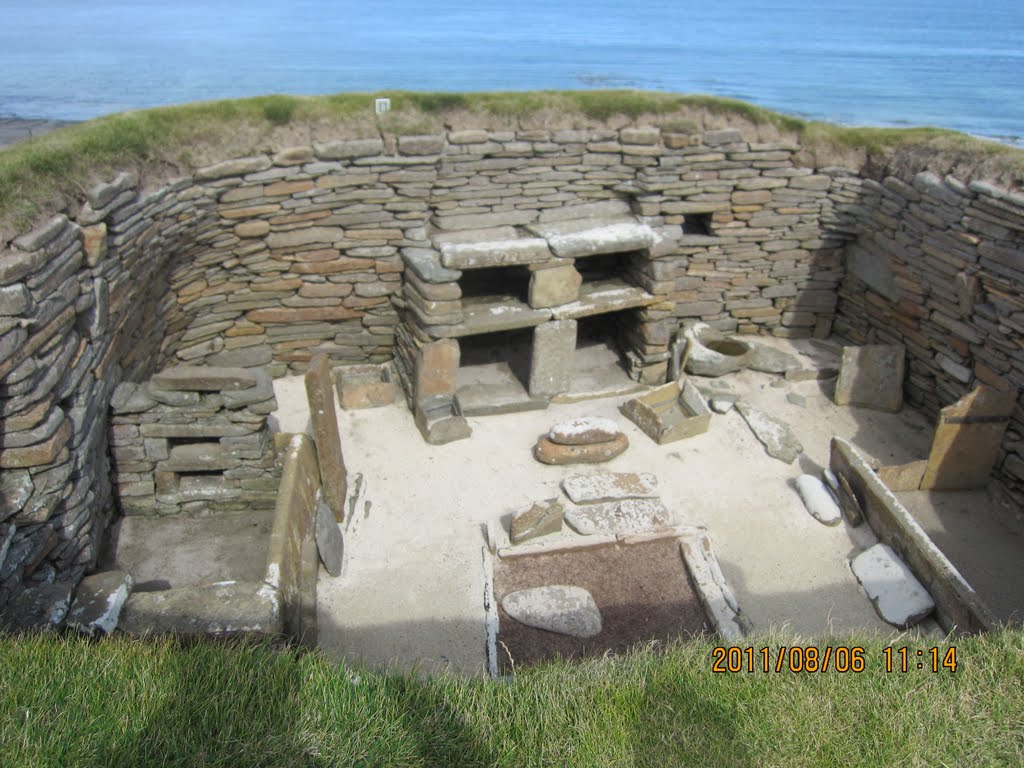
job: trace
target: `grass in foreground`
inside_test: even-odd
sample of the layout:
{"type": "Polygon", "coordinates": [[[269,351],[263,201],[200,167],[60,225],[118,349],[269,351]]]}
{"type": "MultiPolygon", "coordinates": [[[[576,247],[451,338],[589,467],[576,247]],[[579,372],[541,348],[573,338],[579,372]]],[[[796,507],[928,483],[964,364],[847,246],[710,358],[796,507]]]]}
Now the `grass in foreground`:
{"type": "MultiPolygon", "coordinates": [[[[120,639],[94,643],[73,639],[0,639],[0,763],[4,766],[137,766],[160,765],[251,766],[799,766],[809,765],[1018,766],[1024,762],[1024,632],[1006,632],[958,641],[957,672],[884,672],[881,640],[864,639],[866,670],[862,673],[713,674],[711,645],[700,643],[575,664],[561,663],[522,672],[510,683],[448,678],[419,679],[336,666],[316,654],[301,656],[262,644],[143,642],[120,639]]],[[[778,638],[754,641],[776,646],[778,638]]]]}

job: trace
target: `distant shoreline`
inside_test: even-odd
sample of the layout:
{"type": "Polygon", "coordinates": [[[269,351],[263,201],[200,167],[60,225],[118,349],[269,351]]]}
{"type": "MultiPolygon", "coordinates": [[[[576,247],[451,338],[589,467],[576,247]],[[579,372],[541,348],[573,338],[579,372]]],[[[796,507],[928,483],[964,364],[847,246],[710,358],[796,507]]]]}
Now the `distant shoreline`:
{"type": "Polygon", "coordinates": [[[75,121],[50,120],[0,116],[0,147],[8,146],[22,140],[38,136],[58,128],[73,124],[75,121]]]}

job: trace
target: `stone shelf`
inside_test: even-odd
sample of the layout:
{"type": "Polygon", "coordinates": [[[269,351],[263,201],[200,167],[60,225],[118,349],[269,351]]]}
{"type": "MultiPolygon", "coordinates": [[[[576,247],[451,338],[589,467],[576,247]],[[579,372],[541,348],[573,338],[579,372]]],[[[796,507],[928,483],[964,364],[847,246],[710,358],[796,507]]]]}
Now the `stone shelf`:
{"type": "Polygon", "coordinates": [[[433,336],[439,338],[452,338],[531,327],[547,322],[552,316],[552,309],[534,309],[524,302],[512,296],[490,296],[464,300],[464,321],[458,324],[430,326],[427,330],[433,336]]]}
{"type": "Polygon", "coordinates": [[[618,279],[611,279],[582,284],[578,300],[551,309],[553,319],[558,320],[574,319],[632,308],[647,306],[657,302],[659,298],[642,289],[618,279]]]}
{"type": "Polygon", "coordinates": [[[596,255],[649,249],[658,241],[657,235],[648,225],[637,222],[634,217],[610,217],[590,219],[561,221],[548,224],[537,224],[526,227],[529,231],[545,239],[554,255],[563,258],[578,258],[596,255]]]}

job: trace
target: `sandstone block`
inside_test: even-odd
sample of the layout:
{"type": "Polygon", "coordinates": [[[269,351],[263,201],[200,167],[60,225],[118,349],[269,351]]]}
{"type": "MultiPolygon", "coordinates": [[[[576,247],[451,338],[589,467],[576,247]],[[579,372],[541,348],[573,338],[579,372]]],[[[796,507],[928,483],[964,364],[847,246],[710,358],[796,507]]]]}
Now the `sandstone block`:
{"type": "Polygon", "coordinates": [[[844,347],[841,366],[836,385],[834,400],[837,405],[853,405],[885,411],[896,412],[901,408],[903,401],[903,384],[905,365],[905,348],[900,345],[868,345],[860,347],[844,347]]]}
{"type": "Polygon", "coordinates": [[[54,433],[45,441],[29,446],[17,448],[4,448],[0,453],[0,469],[23,468],[39,466],[53,462],[61,451],[66,446],[71,434],[71,421],[65,418],[54,433]]]}
{"type": "Polygon", "coordinates": [[[251,157],[229,160],[199,169],[194,173],[194,178],[198,181],[205,181],[214,180],[231,176],[240,176],[265,170],[271,167],[270,159],[263,155],[251,157]]]}
{"type": "Polygon", "coordinates": [[[793,462],[804,449],[789,426],[783,422],[739,401],[735,407],[747,423],[757,439],[763,444],[768,455],[788,464],[793,462]]]}
{"type": "Polygon", "coordinates": [[[571,366],[576,344],[577,324],[576,320],[559,320],[540,324],[534,329],[532,359],[530,372],[529,391],[531,397],[550,397],[567,391],[571,384],[571,366]]]}
{"type": "Polygon", "coordinates": [[[380,155],[383,151],[383,141],[379,138],[344,140],[325,142],[314,142],[313,147],[316,157],[321,160],[336,160],[380,155]]]}
{"type": "Polygon", "coordinates": [[[601,463],[609,461],[624,452],[629,446],[628,438],[623,433],[614,439],[607,442],[583,445],[561,445],[553,442],[546,437],[540,437],[534,449],[534,457],[542,463],[554,465],[564,465],[582,463],[601,463]]]}
{"type": "Polygon", "coordinates": [[[565,522],[582,535],[609,534],[634,534],[662,530],[675,524],[674,516],[659,499],[652,498],[645,499],[631,499],[569,507],[565,514],[565,522]]]}
{"type": "Polygon", "coordinates": [[[531,272],[529,288],[529,303],[531,307],[540,308],[557,306],[575,301],[579,296],[579,291],[582,284],[582,275],[572,265],[534,271],[531,272]]]}
{"type": "Polygon", "coordinates": [[[519,511],[513,516],[510,526],[510,540],[512,544],[517,544],[562,530],[562,521],[563,507],[556,497],[545,501],[538,501],[519,511]]]}
{"type": "Polygon", "coordinates": [[[321,353],[314,356],[305,375],[305,384],[316,446],[324,497],[339,523],[344,519],[344,508],[347,495],[347,472],[343,457],[336,412],[330,365],[327,356],[321,353]]]}
{"type": "Polygon", "coordinates": [[[562,489],[572,502],[579,504],[623,500],[629,498],[652,498],[657,496],[657,477],[651,473],[637,473],[633,472],[623,473],[601,472],[594,474],[568,476],[562,482],[562,489]]]}
{"type": "Polygon", "coordinates": [[[581,417],[557,423],[549,430],[548,437],[554,443],[565,445],[583,445],[610,441],[618,437],[622,432],[618,425],[613,420],[599,417],[581,417]]]}
{"type": "Polygon", "coordinates": [[[258,377],[254,372],[241,368],[223,368],[208,366],[188,366],[180,365],[165,369],[151,378],[150,383],[152,388],[174,391],[190,391],[194,392],[248,389],[257,385],[258,377]]]}
{"type": "Polygon", "coordinates": [[[274,636],[283,631],[279,592],[263,582],[244,582],[232,581],[203,586],[183,587],[153,592],[135,592],[129,596],[122,611],[118,627],[120,631],[135,636],[171,633],[181,635],[239,636],[253,634],[274,636]]]}
{"type": "Polygon", "coordinates": [[[444,339],[423,345],[417,352],[415,364],[414,398],[418,402],[437,395],[454,396],[456,389],[456,376],[460,361],[460,345],[455,339],[444,339]]]}

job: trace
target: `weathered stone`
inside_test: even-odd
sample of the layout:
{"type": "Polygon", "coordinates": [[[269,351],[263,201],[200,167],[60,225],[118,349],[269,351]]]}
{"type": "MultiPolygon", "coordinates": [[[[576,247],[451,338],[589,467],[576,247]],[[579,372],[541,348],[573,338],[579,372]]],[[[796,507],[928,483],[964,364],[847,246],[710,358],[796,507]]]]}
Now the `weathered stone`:
{"type": "Polygon", "coordinates": [[[145,412],[156,406],[157,402],[149,393],[146,383],[124,382],[117,386],[111,399],[111,407],[115,414],[128,414],[145,412]]]}
{"type": "Polygon", "coordinates": [[[748,366],[754,355],[753,345],[740,339],[725,336],[716,332],[706,323],[693,323],[682,330],[682,339],[686,341],[684,369],[687,373],[700,376],[717,377],[740,370],[748,366]]]}
{"type": "Polygon", "coordinates": [[[344,231],[339,227],[309,227],[283,232],[273,232],[266,236],[267,246],[273,250],[293,249],[312,244],[320,244],[329,246],[336,242],[341,241],[344,237],[344,231]]]}
{"type": "Polygon", "coordinates": [[[71,421],[65,418],[49,439],[36,444],[19,448],[4,448],[0,453],[0,469],[22,468],[39,466],[51,463],[66,445],[71,435],[71,421]]]}
{"type": "Polygon", "coordinates": [[[44,224],[38,227],[29,233],[13,240],[15,247],[27,252],[34,251],[45,248],[64,233],[69,223],[68,217],[62,213],[52,217],[44,224]]]}
{"type": "Polygon", "coordinates": [[[1001,451],[1003,438],[1016,405],[1017,393],[1015,388],[1001,390],[981,384],[955,403],[941,409],[926,467],[920,485],[921,490],[967,490],[985,486],[1001,451]]]}
{"type": "Polygon", "coordinates": [[[439,154],[444,148],[445,137],[434,135],[420,135],[416,136],[398,136],[398,149],[401,154],[408,155],[418,156],[439,154]]]}
{"type": "Polygon", "coordinates": [[[579,506],[571,506],[565,511],[564,519],[572,528],[582,535],[609,534],[628,534],[662,530],[675,524],[674,516],[659,499],[627,499],[625,500],[579,506]]]}
{"type": "MultiPolygon", "coordinates": [[[[215,354],[208,356],[205,361],[208,366],[231,368],[257,366],[262,366],[271,363],[273,356],[272,350],[266,345],[256,345],[235,349],[226,349],[215,354]]],[[[241,390],[239,396],[246,390],[241,390]]]]}
{"type": "Polygon", "coordinates": [[[537,215],[536,211],[524,210],[517,211],[506,211],[490,213],[439,215],[434,220],[439,228],[445,230],[474,230],[509,225],[514,226],[527,224],[535,219],[537,215]]]}
{"type": "Polygon", "coordinates": [[[423,281],[430,284],[444,284],[457,282],[462,276],[461,271],[450,269],[442,266],[440,253],[431,249],[410,247],[402,249],[402,258],[407,267],[423,281]]]}
{"type": "Polygon", "coordinates": [[[744,419],[758,440],[763,444],[768,455],[786,463],[792,463],[804,449],[789,426],[783,422],[764,413],[742,402],[737,402],[736,408],[744,419]]]}
{"type": "Polygon", "coordinates": [[[766,373],[783,374],[791,370],[799,370],[802,366],[800,361],[793,355],[761,343],[753,343],[753,353],[747,365],[749,369],[766,373]]]}
{"type": "Polygon", "coordinates": [[[653,498],[657,496],[657,477],[651,473],[621,473],[604,472],[594,474],[569,476],[562,481],[562,489],[570,500],[578,504],[597,502],[604,502],[634,498],[653,498]]]}
{"type": "Polygon", "coordinates": [[[209,585],[176,588],[153,592],[135,592],[130,595],[122,609],[118,629],[127,634],[135,636],[162,634],[227,636],[256,635],[275,636],[282,631],[282,620],[278,590],[263,582],[228,581],[209,585]]]}
{"type": "Polygon", "coordinates": [[[534,449],[534,457],[543,464],[562,465],[581,463],[600,463],[611,460],[625,451],[630,444],[625,434],[621,434],[609,442],[584,445],[561,445],[553,442],[546,437],[540,437],[534,449]]]}
{"type": "Polygon", "coordinates": [[[851,569],[864,589],[879,615],[885,621],[899,628],[905,628],[920,622],[934,610],[935,604],[931,596],[907,566],[887,544],[879,543],[863,551],[851,560],[851,569]]]}
{"type": "Polygon", "coordinates": [[[716,394],[709,398],[709,406],[712,411],[719,414],[725,414],[732,410],[735,404],[738,400],[738,396],[730,394],[716,394]]]}
{"type": "Polygon", "coordinates": [[[229,160],[199,169],[194,173],[194,178],[199,181],[214,180],[231,176],[240,176],[265,170],[271,167],[271,161],[265,156],[259,156],[229,160]]]}
{"type": "Polygon", "coordinates": [[[0,287],[0,315],[5,316],[17,316],[22,314],[29,308],[31,301],[31,296],[25,285],[21,283],[0,287]]]}
{"type": "Polygon", "coordinates": [[[419,402],[438,395],[453,397],[456,390],[456,376],[460,361],[460,350],[459,343],[453,339],[443,339],[425,344],[417,350],[415,366],[414,399],[419,402]]]}
{"type": "Polygon", "coordinates": [[[594,637],[602,631],[601,615],[591,594],[581,587],[565,585],[551,585],[507,593],[502,599],[502,607],[509,616],[520,623],[548,631],[580,638],[594,637]]]}
{"type": "Polygon", "coordinates": [[[397,375],[391,365],[356,365],[336,368],[336,383],[339,402],[343,409],[360,409],[384,406],[393,403],[397,395],[396,380],[397,375]]]}
{"type": "Polygon", "coordinates": [[[169,453],[169,458],[159,463],[156,468],[161,471],[174,472],[205,472],[237,468],[242,463],[236,458],[232,457],[229,451],[219,443],[191,443],[189,444],[171,446],[169,453]]]}
{"type": "Polygon", "coordinates": [[[9,550],[18,527],[13,523],[0,523],[0,569],[3,569],[7,556],[9,550]]]}
{"type": "Polygon", "coordinates": [[[574,266],[570,265],[539,270],[531,272],[529,285],[528,302],[531,307],[540,308],[558,306],[578,300],[579,292],[583,280],[582,276],[574,266]]]}
{"type": "Polygon", "coordinates": [[[333,576],[339,576],[341,572],[343,563],[344,544],[343,537],[339,524],[329,506],[322,501],[318,501],[317,505],[315,523],[315,539],[320,558],[329,574],[333,576]]]}
{"type": "Polygon", "coordinates": [[[423,437],[429,444],[438,445],[470,437],[471,431],[462,413],[457,400],[453,395],[437,394],[417,401],[414,408],[414,420],[423,437]]]}
{"type": "Polygon", "coordinates": [[[657,239],[655,232],[649,226],[632,221],[622,221],[594,219],[582,221],[571,221],[533,225],[527,229],[546,239],[551,250],[556,256],[564,258],[579,258],[594,255],[647,249],[654,245],[657,239]]]}
{"type": "Polygon", "coordinates": [[[510,526],[510,540],[513,545],[529,540],[560,531],[562,527],[562,521],[563,507],[556,497],[543,501],[537,501],[513,515],[510,526]]]}
{"type": "Polygon", "coordinates": [[[122,608],[133,588],[134,581],[131,575],[122,571],[115,570],[95,574],[84,578],[77,587],[75,598],[66,618],[67,625],[89,636],[93,636],[97,633],[110,634],[117,626],[122,608]]]}
{"type": "Polygon", "coordinates": [[[546,241],[538,238],[522,238],[520,239],[463,243],[441,243],[440,248],[442,265],[449,269],[460,270],[548,262],[552,257],[546,241]]]}
{"type": "Polygon", "coordinates": [[[829,526],[838,525],[841,521],[841,513],[838,505],[820,479],[812,475],[804,474],[795,479],[796,488],[808,512],[820,522],[829,526]]]}
{"type": "Polygon", "coordinates": [[[314,356],[305,375],[305,384],[321,476],[324,498],[339,523],[344,519],[344,509],[347,496],[347,472],[343,456],[336,411],[330,364],[326,355],[321,353],[314,356]]]}
{"type": "Polygon", "coordinates": [[[530,397],[550,397],[567,391],[571,384],[571,366],[576,344],[577,323],[574,319],[547,322],[536,326],[534,330],[529,385],[530,397]]]}
{"type": "Polygon", "coordinates": [[[120,172],[111,182],[98,184],[92,187],[86,194],[87,201],[94,209],[98,210],[107,206],[123,193],[138,186],[138,175],[131,172],[120,172]]]}
{"type": "Polygon", "coordinates": [[[26,469],[15,469],[7,471],[0,472],[0,521],[5,520],[21,511],[33,493],[35,489],[31,474],[26,469]]]}
{"type": "Polygon", "coordinates": [[[258,238],[267,235],[270,231],[270,226],[269,222],[261,220],[255,220],[251,221],[247,221],[236,224],[233,231],[238,238],[258,238]]]}
{"type": "Polygon", "coordinates": [[[326,306],[328,307],[282,308],[258,309],[249,311],[246,315],[248,320],[258,323],[279,323],[286,324],[325,320],[329,321],[342,320],[361,317],[364,312],[341,306],[326,306]]]}
{"type": "Polygon", "coordinates": [[[900,411],[903,401],[903,384],[905,365],[905,348],[901,345],[870,345],[859,347],[844,347],[841,366],[836,384],[834,400],[837,405],[852,405],[890,412],[900,411]]]}
{"type": "Polygon", "coordinates": [[[3,614],[4,628],[10,632],[53,632],[62,624],[70,604],[73,585],[69,582],[56,582],[26,588],[17,593],[5,609],[3,614]]]}
{"type": "Polygon", "coordinates": [[[620,411],[659,445],[692,437],[706,432],[710,425],[711,416],[703,397],[694,385],[688,380],[683,383],[682,390],[677,382],[670,382],[639,397],[629,399],[620,406],[620,411]]]}
{"type": "Polygon", "coordinates": [[[856,243],[847,248],[846,259],[847,270],[849,274],[858,278],[880,295],[892,301],[898,300],[900,295],[892,269],[889,256],[885,252],[871,251],[856,243]]]}
{"type": "Polygon", "coordinates": [[[333,160],[375,156],[383,153],[383,140],[379,138],[341,140],[325,142],[314,142],[313,147],[316,157],[321,160],[333,160]]]}
{"type": "Polygon", "coordinates": [[[261,424],[248,422],[234,422],[221,418],[207,418],[197,423],[145,423],[141,425],[140,430],[144,438],[204,438],[239,437],[251,434],[259,430],[261,424]]]}
{"type": "Polygon", "coordinates": [[[557,423],[548,431],[548,437],[552,442],[564,445],[582,445],[607,442],[617,438],[622,432],[617,423],[609,418],[592,417],[580,417],[557,423]]]}
{"type": "Polygon", "coordinates": [[[61,408],[56,407],[51,409],[46,418],[33,428],[20,431],[15,431],[9,428],[8,424],[4,422],[5,432],[3,438],[3,449],[18,448],[34,445],[50,438],[63,423],[65,415],[61,408]]]}
{"type": "Polygon", "coordinates": [[[171,391],[207,391],[240,390],[248,389],[257,385],[258,379],[254,373],[242,368],[220,368],[208,366],[190,366],[180,365],[165,369],[151,378],[150,383],[151,387],[171,391]]]}
{"type": "Polygon", "coordinates": [[[893,465],[880,467],[877,472],[880,480],[893,492],[915,491],[919,489],[928,463],[926,459],[899,465],[893,465]]]}

